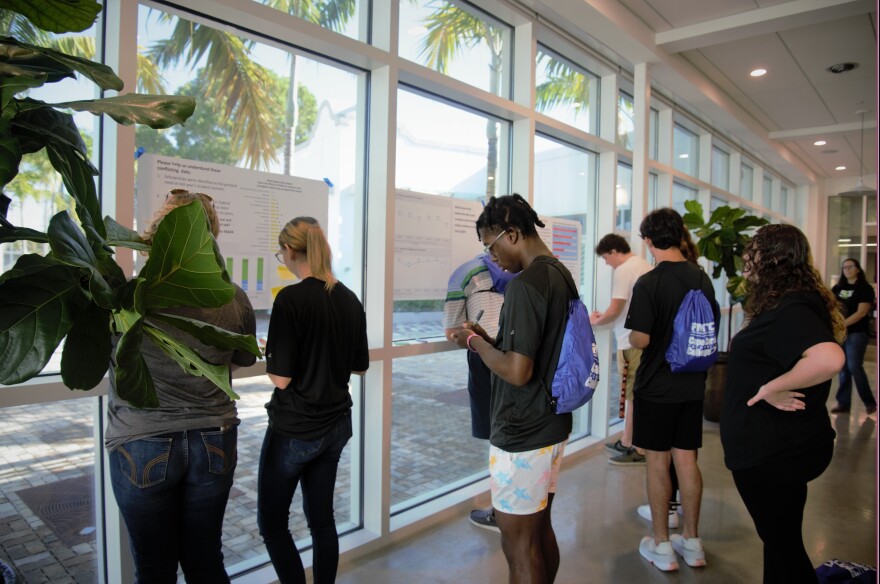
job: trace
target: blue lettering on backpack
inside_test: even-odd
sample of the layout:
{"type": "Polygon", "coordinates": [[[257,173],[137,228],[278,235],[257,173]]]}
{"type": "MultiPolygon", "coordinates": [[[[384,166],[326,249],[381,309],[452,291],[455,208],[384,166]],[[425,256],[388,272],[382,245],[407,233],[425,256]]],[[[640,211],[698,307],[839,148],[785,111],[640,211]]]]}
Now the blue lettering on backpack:
{"type": "Polygon", "coordinates": [[[699,372],[708,370],[717,359],[717,339],[714,315],[711,304],[702,291],[698,289],[687,293],[674,318],[672,338],[666,352],[665,356],[672,372],[699,372]]]}

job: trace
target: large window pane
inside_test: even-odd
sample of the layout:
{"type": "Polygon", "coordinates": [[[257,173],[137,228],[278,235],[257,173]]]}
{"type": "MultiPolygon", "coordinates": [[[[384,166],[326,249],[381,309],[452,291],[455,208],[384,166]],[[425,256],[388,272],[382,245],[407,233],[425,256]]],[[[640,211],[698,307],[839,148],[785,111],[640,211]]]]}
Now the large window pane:
{"type": "Polygon", "coordinates": [[[673,148],[674,152],[673,167],[677,170],[692,176],[696,176],[699,160],[698,136],[676,123],[673,132],[673,148]]]}
{"type": "Polygon", "coordinates": [[[723,190],[729,190],[730,158],[729,154],[717,148],[712,147],[711,172],[711,184],[723,190]]]}
{"type": "Polygon", "coordinates": [[[657,160],[658,152],[659,112],[652,107],[649,112],[649,158],[652,160],[657,160]]]}
{"type": "MultiPolygon", "coordinates": [[[[535,136],[535,149],[534,208],[540,215],[567,219],[581,223],[580,263],[578,267],[580,272],[579,286],[581,297],[587,306],[592,306],[595,295],[592,285],[594,278],[596,257],[592,246],[595,240],[597,155],[541,136],[535,136]]],[[[575,413],[572,437],[589,433],[587,413],[590,409],[586,407],[575,413]]]]}
{"type": "Polygon", "coordinates": [[[754,170],[750,165],[742,164],[740,168],[740,196],[745,199],[750,201],[753,200],[753,192],[754,170]]]}
{"type": "Polygon", "coordinates": [[[763,206],[767,209],[772,209],[772,178],[764,175],[762,182],[762,202],[763,206]]]}
{"type": "Polygon", "coordinates": [[[677,182],[674,182],[672,188],[672,208],[679,212],[683,216],[686,212],[684,202],[688,200],[696,200],[698,195],[698,190],[688,187],[677,182]]]}
{"type": "Polygon", "coordinates": [[[97,539],[95,457],[93,415],[95,398],[81,398],[55,403],[2,408],[3,421],[0,432],[0,557],[17,572],[20,582],[97,582],[99,561],[97,539]]]}
{"type": "Polygon", "coordinates": [[[536,111],[588,133],[596,133],[598,120],[599,81],[598,77],[576,66],[569,61],[544,47],[539,46],[536,62],[536,111]]]}
{"type": "Polygon", "coordinates": [[[488,475],[488,441],[471,438],[470,402],[467,387],[467,364],[465,351],[452,351],[442,353],[395,359],[393,363],[391,461],[391,493],[392,513],[404,510],[433,497],[488,475]]]}
{"type": "Polygon", "coordinates": [[[787,215],[788,211],[788,187],[782,186],[780,190],[780,198],[778,211],[783,215],[787,215]]]}
{"type": "Polygon", "coordinates": [[[510,97],[510,72],[512,31],[511,27],[496,20],[469,4],[440,0],[401,0],[399,15],[399,56],[496,95],[510,97]]]}
{"type": "Polygon", "coordinates": [[[632,225],[632,188],[633,182],[632,171],[632,167],[623,163],[618,163],[617,174],[617,183],[615,186],[615,207],[616,211],[615,230],[629,232],[632,225]]]}
{"type": "Polygon", "coordinates": [[[617,144],[631,151],[633,150],[634,138],[634,102],[632,96],[620,91],[618,103],[617,130],[617,144]]]}
{"type": "Polygon", "coordinates": [[[368,20],[369,2],[365,0],[310,0],[304,1],[292,0],[253,0],[259,3],[289,14],[352,38],[366,42],[368,35],[368,20]]]}

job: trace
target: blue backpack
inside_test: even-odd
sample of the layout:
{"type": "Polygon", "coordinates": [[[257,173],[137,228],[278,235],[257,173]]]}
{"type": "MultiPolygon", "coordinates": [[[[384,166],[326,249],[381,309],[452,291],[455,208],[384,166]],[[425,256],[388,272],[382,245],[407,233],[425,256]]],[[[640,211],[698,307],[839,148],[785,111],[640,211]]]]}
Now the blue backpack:
{"type": "MultiPolygon", "coordinates": [[[[574,296],[569,302],[568,311],[559,358],[550,393],[550,403],[555,413],[560,414],[571,412],[587,403],[593,396],[599,381],[599,363],[597,347],[586,307],[580,299],[568,278],[565,279],[574,296]]],[[[551,264],[564,276],[563,272],[555,264],[551,264]]]]}
{"type": "Polygon", "coordinates": [[[718,352],[714,313],[710,302],[700,289],[693,289],[686,294],[674,318],[672,339],[664,355],[673,373],[698,372],[707,371],[717,359],[718,352]]]}

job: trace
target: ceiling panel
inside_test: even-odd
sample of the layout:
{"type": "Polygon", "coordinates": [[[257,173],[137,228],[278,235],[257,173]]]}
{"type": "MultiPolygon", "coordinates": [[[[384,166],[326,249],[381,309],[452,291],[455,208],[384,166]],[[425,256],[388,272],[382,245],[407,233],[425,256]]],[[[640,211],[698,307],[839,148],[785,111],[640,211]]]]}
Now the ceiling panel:
{"type": "Polygon", "coordinates": [[[876,40],[870,15],[862,15],[780,32],[779,35],[811,82],[816,84],[833,82],[844,76],[876,79],[876,40]],[[839,75],[827,71],[827,67],[843,62],[855,62],[859,64],[859,68],[847,73],[839,75]]]}
{"type": "Polygon", "coordinates": [[[687,2],[680,0],[648,0],[648,4],[668,22],[675,28],[699,23],[756,9],[758,6],[754,0],[703,0],[687,2]]]}
{"type": "Polygon", "coordinates": [[[771,117],[781,130],[791,130],[809,127],[831,125],[835,122],[827,108],[813,88],[809,87],[798,89],[785,89],[780,91],[760,94],[754,96],[755,102],[765,113],[771,117]]]}
{"type": "Polygon", "coordinates": [[[647,0],[620,0],[620,3],[637,16],[655,33],[664,32],[673,28],[671,24],[663,19],[663,17],[653,9],[647,0]]]}
{"type": "Polygon", "coordinates": [[[876,97],[876,78],[850,78],[845,74],[841,74],[835,82],[817,85],[816,90],[821,99],[826,103],[836,123],[847,123],[859,121],[858,111],[863,110],[867,111],[865,120],[876,120],[877,116],[875,111],[876,97]]]}
{"type": "Polygon", "coordinates": [[[773,33],[742,40],[733,41],[700,49],[702,54],[729,77],[746,95],[754,96],[763,93],[774,93],[787,89],[797,89],[809,86],[809,81],[777,35],[773,33]],[[757,67],[765,68],[768,72],[765,76],[757,78],[750,77],[749,73],[757,67]]]}

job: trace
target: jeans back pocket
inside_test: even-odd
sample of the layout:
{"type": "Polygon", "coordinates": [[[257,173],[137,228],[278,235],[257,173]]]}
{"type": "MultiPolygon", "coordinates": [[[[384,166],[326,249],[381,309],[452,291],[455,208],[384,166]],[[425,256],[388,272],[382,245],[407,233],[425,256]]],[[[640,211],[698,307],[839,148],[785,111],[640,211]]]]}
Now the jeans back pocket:
{"type": "Polygon", "coordinates": [[[128,442],[116,449],[118,467],[122,474],[134,485],[139,488],[146,488],[160,483],[166,479],[167,469],[173,442],[173,438],[147,438],[128,442]]]}
{"type": "Polygon", "coordinates": [[[227,474],[235,470],[237,463],[237,425],[225,430],[212,431],[208,432],[201,432],[201,436],[206,452],[208,467],[208,472],[214,474],[227,474]]]}

